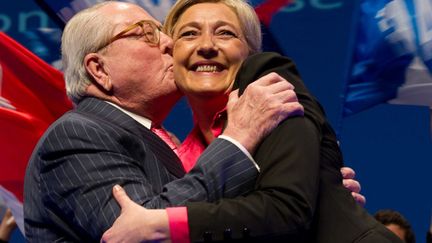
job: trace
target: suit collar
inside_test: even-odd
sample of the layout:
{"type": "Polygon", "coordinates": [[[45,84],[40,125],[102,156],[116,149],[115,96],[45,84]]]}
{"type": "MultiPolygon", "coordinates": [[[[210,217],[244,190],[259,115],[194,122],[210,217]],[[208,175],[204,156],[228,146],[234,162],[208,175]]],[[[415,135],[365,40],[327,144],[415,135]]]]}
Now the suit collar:
{"type": "Polygon", "coordinates": [[[116,107],[111,105],[106,102],[96,98],[91,97],[87,97],[80,102],[76,108],[77,112],[84,113],[88,116],[94,117],[102,122],[105,122],[119,126],[131,134],[138,137],[146,143],[170,172],[177,177],[181,177],[184,176],[185,172],[180,160],[174,152],[169,147],[165,142],[147,128],[116,107]]]}
{"type": "Polygon", "coordinates": [[[115,104],[111,102],[108,101],[104,101],[107,103],[115,107],[128,115],[136,121],[148,129],[150,129],[152,125],[152,121],[151,120],[147,118],[136,114],[126,110],[115,104]]]}

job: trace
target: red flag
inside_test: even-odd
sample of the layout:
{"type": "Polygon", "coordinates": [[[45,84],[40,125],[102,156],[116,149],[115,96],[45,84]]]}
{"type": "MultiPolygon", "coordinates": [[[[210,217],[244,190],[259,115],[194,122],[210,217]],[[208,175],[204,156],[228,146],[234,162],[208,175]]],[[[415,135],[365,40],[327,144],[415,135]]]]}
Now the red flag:
{"type": "Polygon", "coordinates": [[[37,141],[48,126],[65,112],[73,107],[66,95],[63,77],[62,73],[55,69],[19,44],[11,38],[0,32],[0,74],[0,108],[0,184],[12,192],[22,201],[24,173],[27,163],[33,149],[37,141]]]}
{"type": "Polygon", "coordinates": [[[255,10],[261,22],[268,28],[274,15],[276,13],[282,8],[286,6],[295,2],[295,0],[267,0],[255,7],[255,10]]]}

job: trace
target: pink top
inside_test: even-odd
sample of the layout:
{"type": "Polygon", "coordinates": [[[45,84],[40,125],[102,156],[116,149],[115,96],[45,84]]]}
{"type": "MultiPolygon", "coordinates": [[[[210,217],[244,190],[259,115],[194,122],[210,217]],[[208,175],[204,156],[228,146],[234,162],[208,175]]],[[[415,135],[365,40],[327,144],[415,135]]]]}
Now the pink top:
{"type": "MultiPolygon", "coordinates": [[[[204,150],[207,146],[204,136],[196,124],[177,151],[186,172],[189,172],[193,167],[204,150]]],[[[188,220],[186,207],[173,207],[166,209],[168,215],[171,238],[172,243],[190,243],[188,220]]],[[[226,109],[224,109],[215,115],[211,128],[212,134],[216,137],[220,135],[226,120],[226,109]]]]}
{"type": "Polygon", "coordinates": [[[165,208],[168,215],[169,221],[169,225],[171,238],[171,242],[174,243],[189,243],[190,241],[188,224],[187,209],[186,207],[173,207],[169,208],[165,208]]]}
{"type": "MultiPolygon", "coordinates": [[[[189,134],[185,139],[182,144],[178,150],[178,155],[182,162],[184,168],[186,172],[189,172],[193,167],[197,161],[200,155],[201,155],[208,145],[199,127],[195,124],[194,128],[192,130],[189,134]]],[[[224,109],[217,113],[213,119],[213,124],[212,122],[211,130],[214,136],[214,137],[218,137],[221,133],[226,120],[226,109],[224,109]]]]}

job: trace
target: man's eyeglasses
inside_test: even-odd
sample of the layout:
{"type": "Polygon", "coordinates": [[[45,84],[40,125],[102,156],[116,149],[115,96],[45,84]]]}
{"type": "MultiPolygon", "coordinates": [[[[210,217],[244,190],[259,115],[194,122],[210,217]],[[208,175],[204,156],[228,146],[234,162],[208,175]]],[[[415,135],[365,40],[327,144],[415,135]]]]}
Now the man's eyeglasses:
{"type": "Polygon", "coordinates": [[[103,47],[99,49],[101,49],[107,46],[113,42],[124,37],[128,32],[138,27],[140,27],[142,32],[138,35],[141,37],[144,37],[144,41],[148,43],[151,46],[155,46],[159,45],[160,37],[160,32],[162,28],[162,27],[150,20],[142,20],[138,22],[127,27],[122,31],[110,39],[110,41],[103,47]]]}

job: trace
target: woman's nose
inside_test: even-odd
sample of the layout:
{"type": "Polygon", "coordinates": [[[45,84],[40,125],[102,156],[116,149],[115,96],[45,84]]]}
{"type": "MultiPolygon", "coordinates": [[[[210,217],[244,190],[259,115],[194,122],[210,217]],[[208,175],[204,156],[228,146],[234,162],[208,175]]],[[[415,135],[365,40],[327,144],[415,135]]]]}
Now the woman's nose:
{"type": "Polygon", "coordinates": [[[212,35],[204,35],[202,36],[201,36],[198,48],[198,54],[207,58],[209,58],[217,55],[218,51],[218,47],[217,44],[214,40],[214,39],[212,35]]]}

